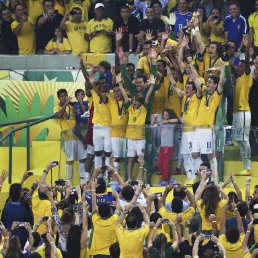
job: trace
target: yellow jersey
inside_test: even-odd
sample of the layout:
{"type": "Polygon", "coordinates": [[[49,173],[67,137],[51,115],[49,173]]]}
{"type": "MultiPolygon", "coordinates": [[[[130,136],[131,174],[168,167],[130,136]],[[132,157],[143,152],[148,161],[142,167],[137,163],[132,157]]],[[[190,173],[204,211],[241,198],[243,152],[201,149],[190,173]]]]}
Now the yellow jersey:
{"type": "Polygon", "coordinates": [[[166,98],[166,90],[167,86],[164,84],[169,82],[167,81],[169,80],[165,80],[165,77],[162,77],[162,80],[156,79],[156,82],[157,86],[155,91],[154,100],[152,111],[152,114],[162,114],[165,108],[166,98]]]}
{"type": "Polygon", "coordinates": [[[258,47],[258,12],[255,12],[251,14],[248,19],[249,27],[253,29],[254,35],[254,46],[258,47]]]}
{"type": "Polygon", "coordinates": [[[251,256],[251,254],[248,250],[244,255],[243,257],[246,258],[250,258],[251,256]]]}
{"type": "Polygon", "coordinates": [[[63,16],[65,15],[66,11],[65,6],[63,6],[56,0],[54,2],[54,10],[59,11],[57,12],[63,16]]]}
{"type": "Polygon", "coordinates": [[[244,257],[243,250],[242,246],[245,234],[240,232],[239,239],[236,243],[233,244],[227,241],[226,236],[225,234],[220,234],[219,239],[221,243],[225,249],[226,253],[226,256],[232,258],[239,258],[244,257]]]}
{"type": "Polygon", "coordinates": [[[67,11],[71,11],[72,9],[76,7],[81,9],[82,13],[82,21],[84,22],[88,22],[88,14],[91,3],[90,0],[86,0],[80,1],[70,0],[68,4],[65,4],[65,8],[67,11]]]}
{"type": "Polygon", "coordinates": [[[149,80],[151,72],[151,67],[152,63],[150,58],[147,56],[143,56],[141,57],[140,58],[138,64],[138,68],[136,69],[140,69],[143,70],[144,74],[146,75],[149,80]]]}
{"type": "Polygon", "coordinates": [[[72,50],[72,54],[77,54],[84,53],[88,52],[89,44],[84,38],[86,32],[87,24],[88,23],[84,22],[76,23],[72,21],[68,21],[64,24],[66,24],[66,31],[72,50]]]}
{"type": "Polygon", "coordinates": [[[112,137],[125,138],[126,134],[126,129],[129,115],[126,109],[125,104],[123,100],[118,101],[117,102],[115,98],[111,97],[110,97],[108,102],[109,110],[110,108],[111,120],[111,130],[110,137],[112,137]]]}
{"type": "Polygon", "coordinates": [[[45,50],[50,51],[52,51],[57,48],[62,52],[67,51],[72,51],[71,46],[67,38],[63,38],[63,36],[57,45],[57,40],[58,39],[54,38],[50,40],[45,48],[45,50]]]}
{"type": "MultiPolygon", "coordinates": [[[[45,258],[46,257],[45,254],[45,247],[47,246],[43,245],[37,249],[36,252],[41,255],[41,258],[45,258]]],[[[57,252],[57,258],[63,258],[62,254],[59,248],[56,248],[57,252]]]]}
{"type": "Polygon", "coordinates": [[[142,258],[143,256],[143,243],[148,234],[149,230],[148,226],[144,225],[144,226],[138,229],[125,229],[119,225],[116,229],[116,234],[120,247],[120,258],[142,258]]]}
{"type": "Polygon", "coordinates": [[[184,97],[182,103],[182,110],[184,127],[184,131],[192,131],[196,129],[193,127],[196,123],[196,120],[200,104],[201,100],[201,99],[198,98],[196,94],[194,94],[190,99],[189,97],[187,98],[184,94],[184,97]]]}
{"type": "MultiPolygon", "coordinates": [[[[166,101],[165,108],[172,109],[176,114],[179,119],[181,116],[181,112],[182,100],[177,93],[173,87],[168,77],[168,76],[163,80],[165,81],[164,84],[166,87],[166,101]]],[[[183,89],[184,86],[182,81],[182,83],[178,81],[176,82],[180,90],[184,90],[183,89]]]]}
{"type": "Polygon", "coordinates": [[[220,103],[222,97],[222,93],[219,95],[217,91],[210,93],[206,90],[204,90],[202,96],[201,102],[199,108],[198,115],[195,122],[196,126],[210,126],[214,125],[215,121],[215,117],[217,109],[220,103]]]}
{"type": "MultiPolygon", "coordinates": [[[[97,33],[90,41],[90,52],[99,53],[107,53],[112,51],[112,40],[110,36],[107,36],[102,33],[97,33]]],[[[108,32],[113,32],[113,21],[109,18],[103,19],[102,21],[98,21],[94,18],[89,21],[87,26],[86,33],[89,34],[94,31],[100,31],[104,29],[108,32]]]]}
{"type": "Polygon", "coordinates": [[[31,17],[32,20],[35,25],[37,19],[43,12],[43,0],[28,0],[27,3],[27,9],[29,17],[31,17]]]}
{"type": "Polygon", "coordinates": [[[198,66],[199,67],[198,72],[199,76],[204,77],[205,83],[206,83],[208,79],[210,74],[215,74],[219,75],[221,73],[218,71],[206,72],[204,71],[210,68],[216,67],[220,67],[220,64],[221,58],[218,58],[220,57],[211,60],[209,56],[208,49],[205,49],[205,50],[201,57],[199,57],[196,59],[196,63],[198,66]]]}
{"type": "Polygon", "coordinates": [[[128,121],[128,125],[126,131],[126,138],[128,139],[132,139],[136,140],[145,139],[145,124],[148,108],[147,110],[147,106],[144,105],[146,104],[141,105],[138,109],[134,109],[133,104],[130,103],[128,108],[128,106],[127,105],[129,116],[128,121]]]}
{"type": "MultiPolygon", "coordinates": [[[[66,110],[62,117],[59,119],[62,132],[64,130],[69,130],[74,128],[76,124],[76,118],[73,106],[67,105],[66,110]]],[[[61,110],[63,108],[60,106],[56,106],[54,109],[54,114],[55,114],[61,110]]]]}
{"type": "MultiPolygon", "coordinates": [[[[22,27],[18,35],[17,36],[19,51],[19,55],[34,55],[36,52],[36,46],[35,27],[35,21],[30,17],[28,17],[28,21],[25,22],[22,27]]],[[[16,20],[12,22],[11,27],[12,31],[19,25],[19,21],[16,20]]]]}
{"type": "MultiPolygon", "coordinates": [[[[204,31],[203,35],[201,32],[201,38],[206,48],[207,47],[209,46],[209,40],[208,36],[204,31]]],[[[203,27],[206,27],[206,22],[201,23],[203,24],[203,27]]]]}
{"type": "Polygon", "coordinates": [[[110,255],[109,249],[110,245],[116,242],[116,222],[120,215],[116,214],[115,214],[108,218],[101,218],[97,212],[93,212],[92,221],[94,230],[91,231],[91,235],[89,247],[90,247],[89,255],[95,255],[99,254],[104,255],[110,255]]]}
{"type": "Polygon", "coordinates": [[[250,111],[249,100],[249,93],[253,83],[253,80],[251,72],[248,74],[247,74],[244,72],[241,77],[237,79],[236,84],[234,91],[233,100],[233,112],[234,114],[240,111],[250,111]]]}
{"type": "MultiPolygon", "coordinates": [[[[94,106],[94,110],[92,122],[94,125],[111,126],[111,116],[109,106],[107,103],[103,103],[102,101],[94,89],[90,91],[91,92],[93,100],[94,106]]],[[[109,102],[109,98],[110,96],[111,95],[107,96],[109,102]]]]}
{"type": "Polygon", "coordinates": [[[254,227],[254,235],[255,243],[258,243],[258,224],[255,224],[254,227]]]}
{"type": "MultiPolygon", "coordinates": [[[[224,44],[224,33],[219,36],[216,36],[214,32],[214,27],[212,23],[213,22],[209,22],[210,34],[210,41],[212,42],[217,41],[215,42],[219,42],[223,44],[224,44]]],[[[224,23],[225,22],[221,21],[217,24],[216,23],[217,30],[219,30],[223,32],[223,27],[224,23]]]]}
{"type": "MultiPolygon", "coordinates": [[[[167,39],[165,46],[167,46],[169,44],[173,44],[172,53],[173,54],[175,54],[176,53],[177,43],[178,45],[177,41],[173,40],[169,38],[170,39],[167,39]]],[[[157,52],[160,52],[161,47],[160,43],[156,40],[157,46],[157,52]]]]}
{"type": "MultiPolygon", "coordinates": [[[[198,200],[200,201],[197,201],[196,206],[199,212],[202,219],[202,230],[211,230],[212,228],[212,222],[208,219],[206,218],[205,213],[205,206],[204,204],[201,208],[202,200],[198,200]]],[[[227,204],[227,200],[220,200],[216,209],[215,213],[217,220],[217,228],[219,231],[220,227],[221,219],[224,206],[227,204]]]]}
{"type": "MultiPolygon", "coordinates": [[[[189,220],[195,213],[195,209],[192,207],[187,208],[186,210],[180,213],[177,213],[171,212],[164,207],[161,207],[158,212],[162,217],[162,218],[166,219],[170,219],[172,222],[176,223],[176,217],[178,214],[182,216],[182,220],[181,224],[184,228],[185,221],[189,220]]],[[[164,229],[166,233],[170,235],[170,226],[168,224],[164,224],[164,229]]]]}

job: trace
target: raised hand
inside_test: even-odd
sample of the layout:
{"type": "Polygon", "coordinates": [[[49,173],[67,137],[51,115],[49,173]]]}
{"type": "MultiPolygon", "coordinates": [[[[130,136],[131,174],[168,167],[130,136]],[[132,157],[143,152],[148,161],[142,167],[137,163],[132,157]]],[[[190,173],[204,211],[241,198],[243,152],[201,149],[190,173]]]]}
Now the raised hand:
{"type": "Polygon", "coordinates": [[[118,56],[121,62],[122,59],[123,61],[124,55],[123,47],[121,45],[119,48],[118,46],[117,52],[118,56]]]}
{"type": "Polygon", "coordinates": [[[8,176],[8,172],[7,172],[4,170],[2,170],[2,174],[0,176],[0,185],[3,185],[3,183],[8,176]]]}
{"type": "Polygon", "coordinates": [[[152,33],[153,31],[149,29],[147,29],[145,34],[146,38],[146,41],[152,40],[154,37],[153,35],[152,37],[152,33]]]}
{"type": "Polygon", "coordinates": [[[93,74],[90,74],[89,79],[89,80],[91,84],[92,85],[96,83],[96,80],[93,74]]]}
{"type": "Polygon", "coordinates": [[[189,38],[188,37],[184,35],[181,43],[181,47],[183,47],[187,46],[189,42],[189,38]]]}
{"type": "Polygon", "coordinates": [[[123,32],[122,28],[117,29],[119,30],[115,30],[115,33],[116,41],[121,41],[123,37],[123,32]]]}
{"type": "Polygon", "coordinates": [[[149,83],[152,85],[156,84],[155,83],[155,79],[154,75],[150,75],[149,83]]]}

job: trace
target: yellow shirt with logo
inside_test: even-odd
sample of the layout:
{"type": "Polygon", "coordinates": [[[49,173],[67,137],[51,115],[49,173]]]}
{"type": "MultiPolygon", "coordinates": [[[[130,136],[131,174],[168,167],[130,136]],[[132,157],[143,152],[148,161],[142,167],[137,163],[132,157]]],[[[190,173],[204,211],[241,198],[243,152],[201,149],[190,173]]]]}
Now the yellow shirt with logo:
{"type": "Polygon", "coordinates": [[[217,91],[217,89],[215,92],[211,93],[207,92],[207,90],[204,90],[202,96],[201,103],[200,103],[198,115],[196,119],[196,123],[194,123],[198,126],[205,126],[210,125],[208,126],[214,125],[215,121],[215,117],[217,109],[220,103],[222,96],[222,94],[219,95],[217,91]]]}
{"type": "Polygon", "coordinates": [[[253,29],[254,33],[254,46],[258,47],[258,12],[255,12],[251,14],[248,19],[249,27],[253,29]]]}
{"type": "Polygon", "coordinates": [[[57,40],[58,39],[54,38],[50,40],[45,48],[45,50],[50,51],[52,51],[57,48],[62,52],[67,51],[71,51],[71,46],[67,38],[61,38],[61,39],[57,45],[57,40]]]}
{"type": "MultiPolygon", "coordinates": [[[[179,119],[181,116],[181,112],[182,100],[177,93],[170,82],[169,78],[167,77],[165,77],[166,82],[165,80],[164,84],[166,87],[166,101],[165,108],[172,109],[176,114],[179,119]]],[[[184,86],[183,82],[181,82],[177,81],[176,83],[180,90],[184,90],[184,86]]]]}
{"type": "Polygon", "coordinates": [[[28,0],[27,3],[27,9],[29,17],[31,17],[32,20],[35,25],[37,19],[43,12],[43,0],[28,0]]]}
{"type": "MultiPolygon", "coordinates": [[[[68,105],[67,104],[66,111],[59,120],[60,122],[61,129],[62,131],[67,130],[73,129],[75,127],[76,123],[76,118],[75,114],[74,109],[72,106],[68,105]]],[[[62,108],[61,106],[57,106],[54,108],[54,112],[55,114],[61,110],[62,108]]]]}
{"type": "Polygon", "coordinates": [[[182,110],[184,126],[184,131],[192,131],[196,129],[193,127],[196,123],[196,119],[198,114],[199,107],[200,105],[201,99],[197,98],[197,96],[195,93],[191,98],[187,98],[184,94],[184,97],[182,103],[182,110]]]}
{"type": "MultiPolygon", "coordinates": [[[[107,53],[112,51],[112,40],[110,36],[107,36],[100,32],[99,31],[90,41],[90,52],[97,53],[107,53]]],[[[94,31],[98,31],[105,30],[108,32],[113,32],[113,22],[110,18],[106,18],[101,21],[98,21],[94,19],[91,19],[88,23],[86,31],[87,35],[94,31]]]]}
{"type": "Polygon", "coordinates": [[[68,4],[65,4],[65,8],[67,11],[71,11],[72,9],[76,7],[81,9],[82,13],[82,21],[87,22],[88,22],[88,14],[91,3],[91,1],[89,0],[80,1],[70,0],[68,4]]]}
{"type": "Polygon", "coordinates": [[[138,229],[125,229],[121,226],[117,226],[116,231],[117,238],[120,246],[120,258],[142,258],[143,256],[143,242],[144,240],[147,236],[149,231],[149,227],[145,225],[144,226],[138,229]]]}
{"type": "MultiPolygon", "coordinates": [[[[224,44],[224,33],[219,36],[216,36],[214,31],[214,27],[212,23],[213,22],[209,22],[210,34],[210,41],[212,42],[214,41],[219,42],[223,44],[224,44]]],[[[221,21],[219,23],[215,25],[217,29],[218,30],[223,32],[223,27],[224,23],[225,22],[221,21]]]]}
{"type": "Polygon", "coordinates": [[[151,65],[152,63],[150,58],[146,56],[141,56],[143,57],[140,57],[138,64],[138,68],[136,69],[140,69],[143,70],[144,74],[146,75],[148,79],[150,78],[151,70],[151,65]]]}
{"type": "MultiPolygon", "coordinates": [[[[90,91],[91,92],[93,100],[94,106],[94,110],[92,122],[94,125],[111,126],[111,116],[109,106],[107,103],[103,103],[102,101],[94,89],[90,91]]],[[[106,97],[108,97],[108,102],[109,100],[110,95],[106,97]]]]}
{"type": "MultiPolygon", "coordinates": [[[[35,21],[30,17],[28,17],[28,21],[25,22],[22,27],[18,35],[17,36],[19,51],[19,55],[34,55],[36,51],[36,46],[35,27],[35,21]]],[[[12,22],[11,26],[12,32],[19,24],[20,23],[16,20],[12,22]]]]}
{"type": "Polygon", "coordinates": [[[226,236],[225,234],[221,234],[219,237],[219,239],[221,243],[225,249],[226,253],[226,256],[232,258],[239,258],[244,257],[243,250],[242,246],[245,235],[244,233],[240,233],[239,238],[239,240],[235,243],[233,244],[228,241],[227,242],[226,236]]]}
{"type": "Polygon", "coordinates": [[[86,31],[87,26],[87,22],[84,22],[76,23],[72,21],[68,21],[64,24],[66,24],[66,31],[72,50],[72,54],[77,54],[84,53],[88,52],[89,44],[84,38],[86,31]]]}
{"type": "MultiPolygon", "coordinates": [[[[205,206],[204,204],[202,208],[201,205],[203,201],[202,200],[198,200],[200,201],[197,201],[196,206],[199,212],[202,219],[202,230],[211,230],[212,228],[212,222],[208,219],[206,218],[205,213],[205,206]]],[[[217,220],[217,227],[219,231],[220,227],[220,226],[223,209],[226,204],[227,204],[227,200],[220,200],[219,202],[216,210],[215,213],[217,220]]]]}
{"type": "Polygon", "coordinates": [[[94,230],[92,230],[91,237],[89,254],[92,255],[102,254],[103,255],[110,255],[109,249],[110,245],[116,242],[116,222],[119,216],[118,214],[114,214],[109,218],[101,218],[97,212],[93,212],[92,221],[94,230]]]}
{"type": "Polygon", "coordinates": [[[253,80],[251,72],[248,75],[244,72],[241,77],[237,79],[236,85],[234,91],[233,100],[233,113],[236,113],[240,111],[250,111],[249,100],[249,93],[253,83],[253,80]]]}
{"type": "Polygon", "coordinates": [[[165,80],[165,78],[162,78],[162,80],[157,79],[156,81],[157,85],[155,92],[154,98],[154,102],[152,110],[152,114],[162,114],[165,108],[166,100],[166,92],[167,86],[164,84],[168,83],[168,80],[165,80]]]}
{"type": "Polygon", "coordinates": [[[134,109],[133,104],[130,104],[130,106],[126,108],[128,108],[129,117],[128,120],[128,125],[126,131],[126,138],[128,139],[132,139],[136,140],[145,139],[145,124],[147,112],[147,106],[144,105],[146,104],[141,105],[138,109],[134,109]]]}
{"type": "Polygon", "coordinates": [[[117,101],[115,98],[111,97],[110,97],[108,102],[109,110],[110,108],[111,120],[111,130],[110,137],[112,137],[125,138],[126,134],[126,129],[128,121],[128,117],[129,115],[126,109],[125,104],[123,101],[124,100],[117,101]]]}

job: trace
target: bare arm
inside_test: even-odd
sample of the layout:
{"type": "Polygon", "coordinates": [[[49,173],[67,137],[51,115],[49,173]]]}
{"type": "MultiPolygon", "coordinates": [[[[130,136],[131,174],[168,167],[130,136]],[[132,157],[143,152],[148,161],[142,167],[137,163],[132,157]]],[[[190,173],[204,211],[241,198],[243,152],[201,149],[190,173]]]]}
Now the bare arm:
{"type": "Polygon", "coordinates": [[[125,103],[128,103],[129,102],[129,98],[128,97],[123,86],[122,78],[121,77],[121,72],[118,76],[118,79],[119,87],[123,96],[125,103]]]}
{"type": "Polygon", "coordinates": [[[161,224],[162,220],[162,218],[159,218],[156,223],[151,232],[148,238],[147,247],[148,248],[152,246],[153,244],[154,239],[156,234],[155,233],[157,228],[159,228],[161,224]]]}
{"type": "Polygon", "coordinates": [[[140,209],[143,215],[143,218],[145,225],[149,227],[150,226],[150,222],[149,217],[146,211],[144,206],[139,206],[140,209]]]}
{"type": "Polygon", "coordinates": [[[250,189],[251,177],[249,177],[246,179],[245,194],[245,200],[247,203],[248,200],[249,195],[250,197],[250,189]]]}
{"type": "Polygon", "coordinates": [[[202,40],[200,31],[199,30],[199,23],[197,18],[195,18],[193,22],[193,23],[195,27],[195,32],[196,34],[195,39],[198,46],[199,53],[202,54],[203,54],[203,53],[205,50],[205,46],[202,40]]]}
{"type": "Polygon", "coordinates": [[[60,24],[60,28],[63,32],[67,32],[66,31],[67,28],[65,23],[67,22],[65,21],[68,21],[70,13],[71,12],[67,12],[63,18],[60,24]]]}
{"type": "Polygon", "coordinates": [[[253,219],[248,225],[248,227],[242,244],[243,249],[243,253],[245,253],[249,250],[248,246],[248,242],[251,230],[252,230],[254,225],[253,224],[253,219]]]}
{"type": "Polygon", "coordinates": [[[232,173],[230,173],[230,178],[233,185],[235,189],[237,196],[238,200],[242,201],[242,193],[240,189],[234,179],[234,177],[232,173]]]}
{"type": "Polygon", "coordinates": [[[228,38],[229,32],[224,32],[225,42],[228,42],[228,38]]]}
{"type": "Polygon", "coordinates": [[[15,29],[13,30],[13,34],[16,36],[19,34],[24,24],[27,20],[29,18],[22,18],[22,19],[15,29]]]}
{"type": "Polygon", "coordinates": [[[154,75],[151,75],[150,78],[150,84],[147,94],[145,98],[145,102],[148,106],[150,100],[153,89],[154,89],[155,81],[154,75]]]}
{"type": "Polygon", "coordinates": [[[165,207],[166,198],[168,194],[174,187],[173,185],[168,185],[165,190],[161,198],[160,198],[158,206],[160,206],[157,208],[161,209],[159,208],[165,207]]]}
{"type": "Polygon", "coordinates": [[[48,173],[55,165],[53,165],[53,162],[55,161],[52,161],[48,163],[45,170],[44,170],[39,182],[38,187],[38,188],[44,183],[45,183],[48,173]]]}
{"type": "Polygon", "coordinates": [[[226,224],[225,226],[226,222],[226,211],[228,207],[228,203],[226,204],[225,204],[224,208],[223,208],[221,220],[220,229],[220,234],[225,234],[226,232],[226,224]]]}
{"type": "Polygon", "coordinates": [[[173,242],[172,246],[174,250],[174,252],[177,248],[179,243],[178,235],[175,223],[170,220],[169,219],[168,225],[172,228],[173,238],[174,242],[173,242]]]}
{"type": "Polygon", "coordinates": [[[222,60],[220,63],[221,70],[220,77],[220,79],[218,85],[217,90],[219,94],[222,94],[223,90],[224,83],[225,77],[225,64],[222,60]]]}
{"type": "Polygon", "coordinates": [[[95,177],[93,180],[92,178],[91,186],[92,190],[91,188],[92,196],[92,212],[94,212],[98,211],[97,203],[96,198],[96,192],[97,184],[97,180],[95,177]]]}
{"type": "Polygon", "coordinates": [[[233,206],[235,213],[236,219],[239,232],[240,233],[244,233],[244,229],[240,214],[239,214],[238,210],[236,206],[236,204],[233,200],[232,205],[233,206]]]}
{"type": "Polygon", "coordinates": [[[83,249],[87,246],[88,232],[88,227],[87,210],[87,206],[85,200],[85,198],[82,204],[83,204],[83,223],[81,237],[80,241],[81,249],[83,249]]]}

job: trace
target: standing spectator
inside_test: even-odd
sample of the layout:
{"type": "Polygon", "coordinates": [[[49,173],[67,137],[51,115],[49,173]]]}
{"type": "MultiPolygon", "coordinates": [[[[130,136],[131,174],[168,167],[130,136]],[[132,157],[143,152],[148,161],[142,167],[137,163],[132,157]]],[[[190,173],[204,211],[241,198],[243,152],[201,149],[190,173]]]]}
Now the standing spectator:
{"type": "Polygon", "coordinates": [[[258,0],[256,0],[255,3],[255,9],[256,11],[250,15],[248,20],[249,26],[249,40],[250,40],[249,44],[250,46],[254,46],[256,50],[255,53],[258,49],[258,0]]]}
{"type": "Polygon", "coordinates": [[[90,52],[105,53],[111,52],[112,50],[112,42],[111,38],[113,34],[113,22],[110,18],[105,19],[104,16],[104,5],[101,3],[97,3],[94,8],[95,18],[90,20],[87,26],[85,38],[86,40],[90,41],[90,52]]]}
{"type": "Polygon", "coordinates": [[[7,6],[7,8],[5,8],[1,11],[2,21],[3,19],[2,28],[2,54],[18,54],[18,45],[17,38],[13,33],[11,29],[11,24],[14,20],[12,17],[12,15],[10,10],[7,6]]]}
{"type": "MultiPolygon", "coordinates": [[[[31,210],[22,206],[23,197],[22,192],[22,185],[17,183],[10,185],[9,198],[10,196],[10,202],[7,202],[4,207],[2,214],[1,220],[6,228],[6,229],[11,230],[11,229],[13,222],[24,222],[29,222],[32,226],[33,224],[33,214],[31,210]]],[[[18,236],[19,238],[22,249],[23,249],[28,237],[28,233],[26,229],[23,227],[19,227],[13,231],[12,234],[18,236]]],[[[15,225],[16,228],[17,224],[17,223],[15,225]]]]}
{"type": "Polygon", "coordinates": [[[151,7],[153,7],[155,15],[155,17],[160,19],[164,22],[166,27],[167,27],[168,24],[166,20],[167,16],[163,15],[162,14],[162,5],[160,1],[159,0],[155,0],[151,3],[151,7]]]}
{"type": "Polygon", "coordinates": [[[141,23],[140,24],[140,34],[144,35],[142,36],[146,35],[147,31],[150,30],[154,39],[156,40],[157,38],[157,32],[158,30],[163,31],[165,30],[165,23],[159,18],[155,17],[154,9],[153,7],[149,7],[146,9],[146,13],[147,19],[143,19],[141,23]]]}
{"type": "Polygon", "coordinates": [[[188,5],[187,0],[179,0],[178,3],[178,8],[179,10],[174,12],[175,16],[176,14],[175,31],[175,36],[176,38],[179,31],[181,28],[186,26],[188,21],[190,21],[192,17],[192,13],[188,10],[188,5]]]}
{"type": "Polygon", "coordinates": [[[139,33],[139,21],[135,17],[130,14],[130,9],[127,5],[123,5],[120,11],[120,15],[116,20],[114,24],[114,31],[120,32],[119,31],[120,28],[122,34],[119,34],[123,37],[120,41],[120,45],[123,46],[123,51],[127,52],[128,51],[132,52],[131,51],[136,52],[137,42],[135,35],[139,33]]]}
{"type": "Polygon", "coordinates": [[[82,12],[80,8],[76,7],[74,8],[73,8],[71,12],[67,12],[61,22],[60,27],[64,33],[65,32],[66,32],[72,49],[72,54],[79,54],[88,52],[88,46],[89,44],[87,40],[85,40],[86,26],[87,23],[84,21],[82,21],[82,12]],[[72,21],[67,20],[69,19],[70,15],[72,16],[72,21]]]}
{"type": "Polygon", "coordinates": [[[35,54],[36,50],[36,41],[35,34],[34,29],[35,31],[35,25],[31,17],[29,17],[25,14],[25,10],[23,6],[18,4],[15,8],[15,12],[17,19],[18,20],[13,21],[11,25],[11,28],[13,32],[17,37],[18,41],[19,53],[21,55],[31,55],[35,54]]]}
{"type": "MultiPolygon", "coordinates": [[[[38,17],[42,14],[43,10],[43,1],[41,0],[30,0],[26,1],[27,3],[27,9],[29,17],[31,17],[34,24],[36,24],[36,21],[38,17]]],[[[19,1],[17,0],[10,0],[13,1],[19,1]]]]}
{"type": "Polygon", "coordinates": [[[54,4],[52,0],[44,0],[43,4],[43,8],[44,12],[37,18],[36,25],[36,48],[37,52],[42,53],[43,53],[44,50],[49,41],[55,36],[55,28],[59,26],[62,20],[63,16],[57,13],[58,12],[54,10],[54,4]]]}
{"type": "Polygon", "coordinates": [[[242,43],[243,36],[247,34],[248,32],[248,26],[245,18],[240,14],[240,10],[239,6],[237,2],[234,2],[230,3],[229,8],[230,15],[227,16],[224,21],[225,42],[228,42],[230,40],[235,40],[237,44],[237,48],[241,49],[243,44],[242,43]]]}
{"type": "Polygon", "coordinates": [[[251,116],[249,102],[249,93],[253,83],[253,81],[249,61],[249,55],[248,40],[246,37],[243,39],[243,43],[246,48],[245,60],[241,60],[238,65],[236,73],[237,79],[234,91],[233,100],[233,133],[232,140],[237,141],[240,149],[240,153],[242,160],[244,163],[244,170],[238,173],[237,175],[250,176],[252,175],[251,168],[251,152],[249,140],[250,127],[251,123],[251,116]]]}

